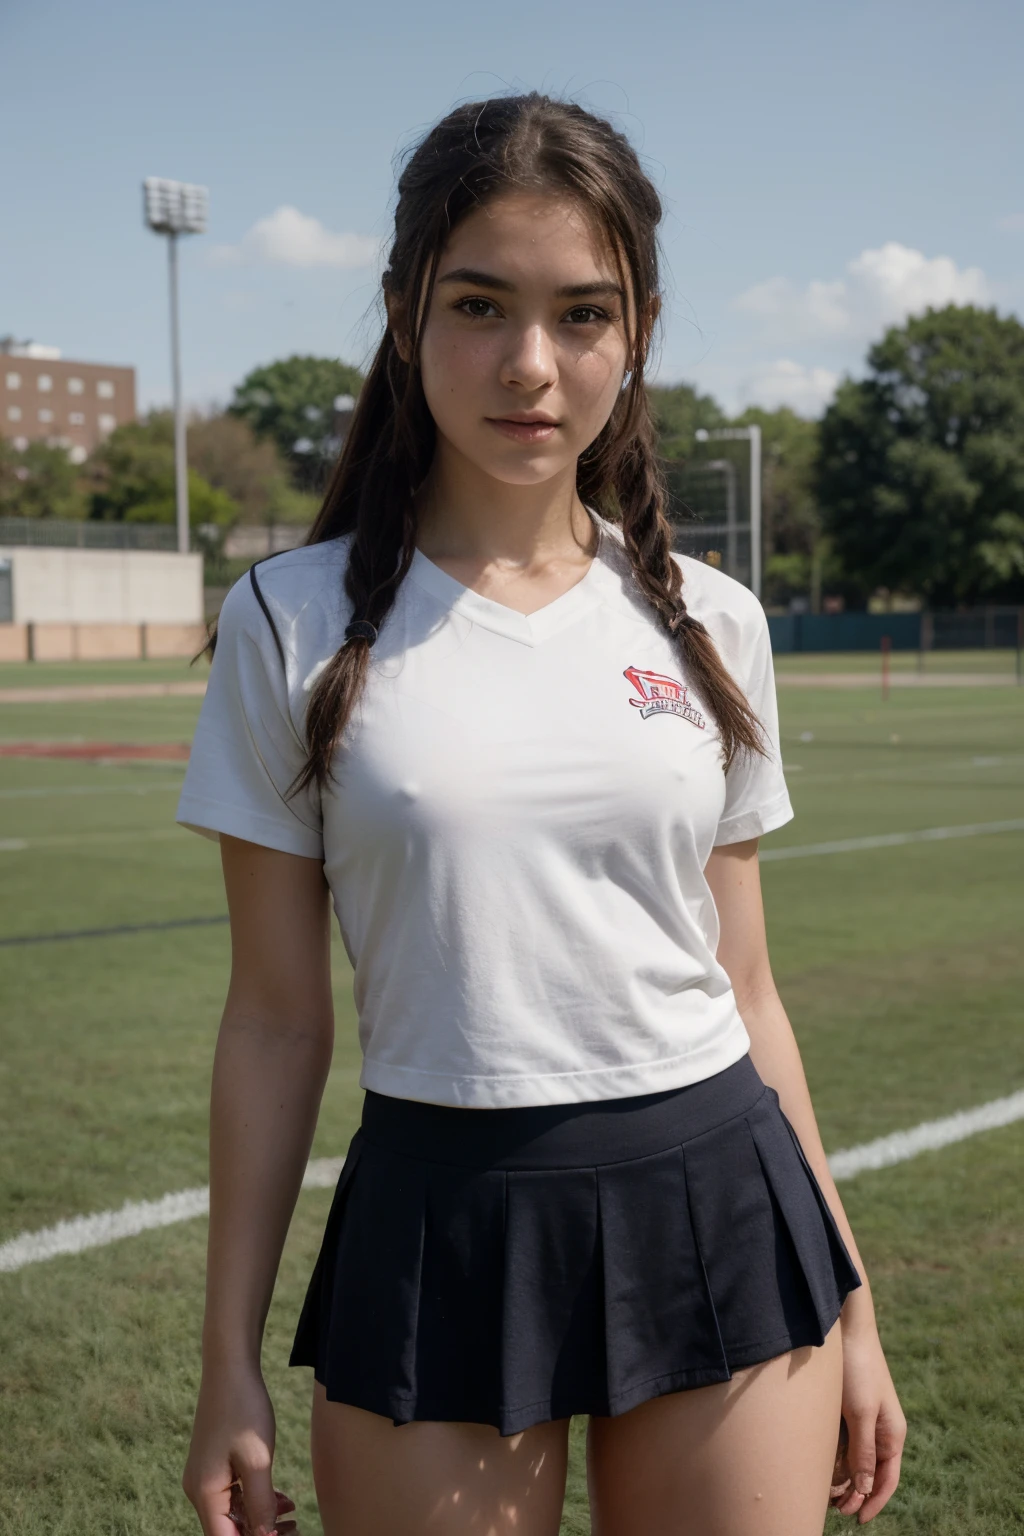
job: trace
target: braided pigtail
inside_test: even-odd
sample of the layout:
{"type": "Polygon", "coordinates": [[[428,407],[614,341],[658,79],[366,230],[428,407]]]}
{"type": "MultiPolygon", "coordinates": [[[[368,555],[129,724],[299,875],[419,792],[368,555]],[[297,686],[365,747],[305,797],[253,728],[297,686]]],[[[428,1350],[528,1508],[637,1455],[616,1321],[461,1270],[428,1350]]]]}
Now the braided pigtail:
{"type": "Polygon", "coordinates": [[[415,553],[414,492],[428,470],[433,446],[432,424],[421,396],[409,390],[409,368],[389,330],[383,341],[360,396],[352,427],[308,541],[311,545],[350,531],[353,535],[343,584],[353,612],[341,645],[322,671],[313,690],[306,715],[307,761],[294,786],[298,790],[315,782],[322,791],[330,779],[335,752],[356,703],[366,685],[370,651],[390,611],[415,553]]]}
{"type": "Polygon", "coordinates": [[[681,567],[672,557],[672,528],[665,514],[666,490],[654,446],[654,428],[646,398],[637,403],[634,434],[619,456],[614,477],[625,548],[639,589],[676,643],[688,676],[718,724],[725,770],[740,751],[766,755],[761,723],[722,661],[714,641],[704,625],[688,613],[681,567]]]}

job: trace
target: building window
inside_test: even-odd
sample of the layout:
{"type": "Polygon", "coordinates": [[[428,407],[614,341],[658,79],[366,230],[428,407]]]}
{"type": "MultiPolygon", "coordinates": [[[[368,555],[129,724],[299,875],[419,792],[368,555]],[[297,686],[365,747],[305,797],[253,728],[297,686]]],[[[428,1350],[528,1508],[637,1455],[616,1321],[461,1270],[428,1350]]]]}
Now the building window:
{"type": "Polygon", "coordinates": [[[13,443],[16,451],[23,452],[28,448],[28,439],[22,436],[18,436],[13,439],[13,443]]]}
{"type": "Polygon", "coordinates": [[[70,412],[68,417],[70,426],[81,426],[85,424],[85,415],[80,412],[70,412]]]}
{"type": "Polygon", "coordinates": [[[40,392],[48,392],[52,390],[53,382],[52,377],[46,374],[40,374],[37,379],[37,387],[40,392]]]}
{"type": "Polygon", "coordinates": [[[20,421],[22,414],[20,407],[16,406],[8,406],[7,415],[9,421],[20,421]]]}
{"type": "Polygon", "coordinates": [[[10,390],[18,390],[21,386],[21,377],[19,373],[15,372],[8,372],[6,376],[6,387],[10,390]]]}
{"type": "Polygon", "coordinates": [[[117,426],[116,417],[109,414],[100,414],[98,418],[98,425],[101,432],[110,432],[117,426]]]}
{"type": "Polygon", "coordinates": [[[97,396],[102,399],[114,399],[115,390],[113,382],[106,380],[98,380],[96,388],[97,396]]]}
{"type": "Polygon", "coordinates": [[[81,395],[84,391],[84,383],[82,379],[75,377],[70,377],[67,382],[68,392],[75,395],[81,395]]]}
{"type": "Polygon", "coordinates": [[[54,421],[53,412],[48,409],[40,409],[38,413],[39,422],[48,423],[54,421]]]}

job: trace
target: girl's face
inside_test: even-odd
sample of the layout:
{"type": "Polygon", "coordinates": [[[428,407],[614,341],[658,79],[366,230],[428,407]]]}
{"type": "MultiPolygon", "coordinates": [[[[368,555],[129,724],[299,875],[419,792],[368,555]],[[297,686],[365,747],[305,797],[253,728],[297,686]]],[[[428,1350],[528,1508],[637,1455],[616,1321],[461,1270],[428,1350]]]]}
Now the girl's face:
{"type": "Polygon", "coordinates": [[[574,469],[579,456],[606,424],[622,385],[627,365],[627,326],[633,318],[614,259],[573,200],[552,194],[508,193],[473,212],[454,231],[443,253],[421,340],[421,375],[426,401],[438,429],[440,454],[457,456],[505,485],[533,486],[574,469]]]}

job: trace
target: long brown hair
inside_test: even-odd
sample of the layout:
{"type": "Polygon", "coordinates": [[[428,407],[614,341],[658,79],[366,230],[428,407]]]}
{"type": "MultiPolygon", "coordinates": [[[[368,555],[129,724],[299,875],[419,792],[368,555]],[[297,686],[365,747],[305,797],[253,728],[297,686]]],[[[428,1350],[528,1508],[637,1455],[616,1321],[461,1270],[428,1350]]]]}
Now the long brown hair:
{"type": "MultiPolygon", "coordinates": [[[[690,677],[718,724],[726,768],[739,750],[764,753],[760,723],[725,667],[706,628],[687,613],[680,566],[671,556],[672,539],[643,372],[659,298],[656,230],[662,213],[659,197],[627,139],[608,122],[574,105],[532,92],[464,105],[451,112],[426,135],[408,160],[399,178],[394,237],[382,283],[392,319],[373,360],[308,544],[353,534],[344,584],[355,617],[381,629],[414,556],[417,527],[414,496],[426,478],[434,454],[435,426],[425,401],[418,365],[421,336],[441,255],[452,230],[470,211],[511,189],[549,190],[574,197],[607,238],[629,278],[636,320],[629,337],[628,378],[606,425],[578,460],[577,487],[582,502],[620,525],[636,583],[665,630],[674,637],[690,677]]],[[[306,728],[309,757],[295,787],[328,784],[334,752],[365,683],[373,631],[347,639],[321,672],[309,703],[306,728]]]]}

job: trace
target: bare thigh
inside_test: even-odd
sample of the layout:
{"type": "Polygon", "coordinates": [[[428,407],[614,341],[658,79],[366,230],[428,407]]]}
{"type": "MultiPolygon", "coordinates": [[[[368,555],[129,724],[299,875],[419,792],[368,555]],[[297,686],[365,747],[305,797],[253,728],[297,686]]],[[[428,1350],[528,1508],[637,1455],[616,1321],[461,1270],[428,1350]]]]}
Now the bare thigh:
{"type": "Polygon", "coordinates": [[[841,1415],[842,1355],[840,1325],[836,1323],[820,1347],[805,1347],[736,1373],[730,1381],[655,1398],[618,1417],[593,1417],[588,1425],[587,1464],[593,1536],[763,1536],[821,1536],[826,1516],[841,1415]]]}
{"type": "Polygon", "coordinates": [[[311,1436],[313,1471],[324,1536],[408,1536],[415,1531],[437,1536],[558,1536],[565,1489],[569,1419],[553,1421],[505,1438],[493,1427],[469,1423],[417,1422],[396,1427],[390,1419],[347,1405],[327,1401],[322,1385],[314,1388],[311,1436]]]}

